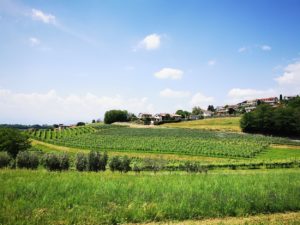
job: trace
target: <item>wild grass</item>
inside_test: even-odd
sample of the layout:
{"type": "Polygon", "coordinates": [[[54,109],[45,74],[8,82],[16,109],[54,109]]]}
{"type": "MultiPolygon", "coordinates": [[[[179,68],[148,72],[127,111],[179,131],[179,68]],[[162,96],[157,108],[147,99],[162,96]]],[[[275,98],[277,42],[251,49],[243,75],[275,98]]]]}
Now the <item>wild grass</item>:
{"type": "Polygon", "coordinates": [[[132,173],[124,174],[107,172],[103,173],[55,172],[51,173],[43,170],[34,171],[22,170],[0,170],[0,224],[112,224],[132,222],[143,222],[177,220],[209,218],[231,216],[242,216],[263,213],[270,213],[300,210],[300,173],[299,169],[286,170],[256,171],[237,173],[221,173],[190,175],[183,173],[175,173],[171,174],[161,173],[156,174],[150,173],[143,173],[136,175],[132,173]]]}

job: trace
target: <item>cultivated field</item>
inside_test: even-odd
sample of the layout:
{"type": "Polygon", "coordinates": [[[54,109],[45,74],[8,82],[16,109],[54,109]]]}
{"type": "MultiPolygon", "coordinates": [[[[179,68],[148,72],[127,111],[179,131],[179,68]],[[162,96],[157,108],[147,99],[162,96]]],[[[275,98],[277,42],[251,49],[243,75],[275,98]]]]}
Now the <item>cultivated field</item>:
{"type": "Polygon", "coordinates": [[[109,125],[98,125],[100,126],[74,128],[60,131],[42,130],[29,133],[33,138],[56,145],[58,145],[83,149],[109,151],[139,152],[167,154],[214,156],[221,157],[246,158],[252,158],[264,151],[272,144],[277,144],[284,143],[293,144],[288,139],[267,137],[260,135],[249,135],[234,133],[219,132],[199,130],[176,128],[148,129],[144,128],[131,128],[123,126],[109,125]]]}

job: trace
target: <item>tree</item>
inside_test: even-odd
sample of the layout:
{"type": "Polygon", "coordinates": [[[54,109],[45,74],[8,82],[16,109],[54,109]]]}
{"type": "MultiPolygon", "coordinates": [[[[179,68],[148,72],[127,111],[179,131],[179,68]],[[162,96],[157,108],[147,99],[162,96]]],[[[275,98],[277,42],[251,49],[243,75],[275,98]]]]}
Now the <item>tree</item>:
{"type": "Polygon", "coordinates": [[[131,170],[131,169],[130,165],[131,161],[127,156],[124,156],[121,163],[121,168],[122,172],[126,173],[127,172],[131,170]]]}
{"type": "Polygon", "coordinates": [[[209,111],[214,112],[215,110],[214,106],[213,105],[209,105],[207,109],[209,111]]]}
{"type": "Polygon", "coordinates": [[[93,118],[92,123],[96,123],[96,120],[94,119],[93,118]]]}
{"type": "Polygon", "coordinates": [[[110,169],[112,172],[117,171],[121,171],[121,163],[122,163],[119,157],[118,156],[114,156],[114,158],[113,156],[109,164],[110,169]]]}
{"type": "Polygon", "coordinates": [[[181,110],[177,110],[176,113],[176,114],[181,115],[182,118],[187,118],[191,113],[187,111],[186,111],[179,109],[181,110]]]}
{"type": "Polygon", "coordinates": [[[17,154],[21,151],[24,151],[30,148],[31,146],[28,136],[16,129],[10,128],[0,128],[0,151],[6,151],[11,157],[16,158],[17,154]]]}
{"type": "Polygon", "coordinates": [[[85,123],[83,122],[78,122],[76,126],[85,126],[85,123]]]}
{"type": "Polygon", "coordinates": [[[128,121],[128,112],[125,110],[109,110],[111,111],[106,111],[104,118],[104,123],[109,124],[116,122],[124,122],[128,121]]]}
{"type": "Polygon", "coordinates": [[[87,168],[88,162],[87,158],[84,153],[78,153],[76,157],[76,169],[79,171],[85,171],[87,168]]]}
{"type": "Polygon", "coordinates": [[[203,112],[201,108],[196,106],[196,108],[195,106],[192,110],[192,114],[195,115],[203,115],[203,112]]]}
{"type": "Polygon", "coordinates": [[[88,169],[89,171],[93,171],[98,172],[100,169],[101,154],[98,152],[94,151],[90,151],[90,153],[88,155],[88,169]]]}

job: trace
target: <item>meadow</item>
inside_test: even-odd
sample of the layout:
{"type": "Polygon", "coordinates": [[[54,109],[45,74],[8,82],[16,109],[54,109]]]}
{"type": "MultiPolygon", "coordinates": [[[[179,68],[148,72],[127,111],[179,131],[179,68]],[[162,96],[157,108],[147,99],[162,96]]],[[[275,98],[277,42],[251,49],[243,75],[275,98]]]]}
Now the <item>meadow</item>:
{"type": "Polygon", "coordinates": [[[209,118],[201,120],[188,121],[184,121],[179,123],[168,123],[160,125],[163,127],[176,128],[189,128],[194,129],[211,130],[215,131],[234,132],[241,132],[240,123],[240,121],[241,117],[226,117],[222,118],[209,118]]]}
{"type": "Polygon", "coordinates": [[[5,169],[0,171],[1,184],[0,189],[0,224],[82,224],[82,220],[86,224],[102,224],[135,223],[155,221],[183,220],[192,219],[219,218],[230,216],[245,216],[263,213],[270,213],[300,210],[300,174],[298,169],[246,171],[218,171],[207,174],[165,173],[164,172],[155,174],[148,172],[138,174],[130,173],[126,174],[106,172],[97,173],[89,172],[48,172],[44,170],[31,171],[27,170],[13,170],[5,169]]]}

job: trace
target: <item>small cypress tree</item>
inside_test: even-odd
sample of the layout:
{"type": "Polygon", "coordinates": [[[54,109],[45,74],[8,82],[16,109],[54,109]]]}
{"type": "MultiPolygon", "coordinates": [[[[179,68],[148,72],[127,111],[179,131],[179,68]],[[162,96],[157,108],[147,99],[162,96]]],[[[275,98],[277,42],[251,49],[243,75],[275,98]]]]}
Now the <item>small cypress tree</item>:
{"type": "Polygon", "coordinates": [[[88,163],[87,156],[86,158],[85,154],[81,153],[78,153],[76,157],[76,169],[79,171],[83,171],[87,170],[88,163]]]}

